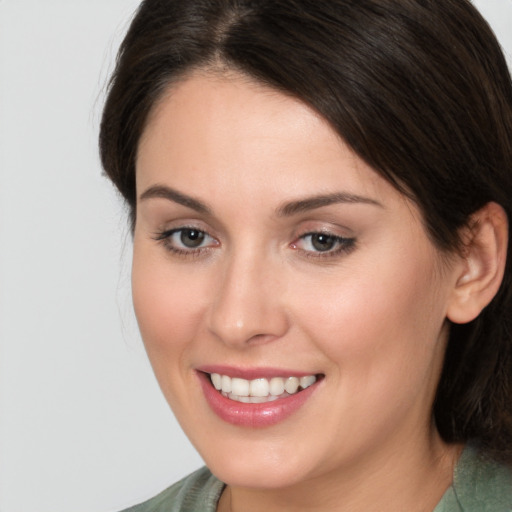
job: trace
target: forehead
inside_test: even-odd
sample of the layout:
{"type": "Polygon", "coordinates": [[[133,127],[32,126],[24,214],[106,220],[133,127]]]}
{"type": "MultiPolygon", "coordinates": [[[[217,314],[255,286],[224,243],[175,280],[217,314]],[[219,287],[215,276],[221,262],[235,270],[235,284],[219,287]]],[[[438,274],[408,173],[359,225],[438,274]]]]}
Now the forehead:
{"type": "Polygon", "coordinates": [[[139,191],[157,183],[171,183],[174,187],[195,190],[212,198],[221,189],[224,196],[231,190],[238,195],[270,197],[276,193],[301,196],[307,193],[331,193],[334,189],[342,189],[346,192],[372,194],[377,201],[387,194],[397,198],[402,196],[351,150],[326,121],[302,101],[256,83],[241,75],[222,76],[197,73],[170,88],[152,112],[140,142],[137,161],[137,187],[139,191]]]}

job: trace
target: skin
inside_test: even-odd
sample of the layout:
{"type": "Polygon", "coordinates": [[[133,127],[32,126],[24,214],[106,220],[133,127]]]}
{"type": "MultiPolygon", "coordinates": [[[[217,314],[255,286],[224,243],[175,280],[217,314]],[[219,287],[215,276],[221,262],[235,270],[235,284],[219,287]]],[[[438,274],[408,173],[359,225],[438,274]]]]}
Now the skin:
{"type": "Polygon", "coordinates": [[[417,208],[352,152],[321,117],[299,101],[252,82],[242,76],[196,73],[173,87],[151,115],[139,146],[137,161],[137,216],[134,235],[133,298],[141,333],[159,384],[181,425],[213,473],[228,485],[219,504],[219,510],[344,510],[432,510],[448,486],[461,447],[444,445],[431,421],[431,410],[447,340],[447,315],[462,268],[459,260],[441,255],[428,238],[417,208]],[[245,368],[271,367],[325,375],[310,399],[286,420],[262,429],[227,424],[212,412],[199,385],[196,368],[209,363],[245,368]],[[353,194],[365,200],[343,202],[285,213],[282,205],[314,196],[334,193],[353,194]],[[140,197],[153,186],[168,187],[209,207],[207,213],[164,197],[140,197]],[[207,234],[199,250],[181,246],[179,234],[165,238],[162,233],[190,226],[207,234]],[[324,232],[346,240],[323,253],[314,248],[308,233],[324,232]]]}

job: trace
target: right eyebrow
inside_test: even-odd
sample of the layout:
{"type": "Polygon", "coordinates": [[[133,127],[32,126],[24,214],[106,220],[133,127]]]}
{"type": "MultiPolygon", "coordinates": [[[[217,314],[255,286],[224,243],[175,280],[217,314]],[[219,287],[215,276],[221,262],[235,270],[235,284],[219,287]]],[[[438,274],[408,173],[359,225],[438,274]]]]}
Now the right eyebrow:
{"type": "Polygon", "coordinates": [[[339,192],[337,193],[308,197],[287,203],[281,206],[277,210],[278,216],[290,216],[338,203],[353,204],[361,203],[362,204],[367,204],[383,208],[382,204],[376,200],[371,198],[344,192],[339,192]]]}
{"type": "Polygon", "coordinates": [[[154,185],[145,190],[139,197],[139,201],[143,201],[152,198],[163,198],[194,210],[201,214],[210,215],[212,211],[211,208],[201,201],[190,196],[177,191],[169,187],[162,185],[154,185]]]}

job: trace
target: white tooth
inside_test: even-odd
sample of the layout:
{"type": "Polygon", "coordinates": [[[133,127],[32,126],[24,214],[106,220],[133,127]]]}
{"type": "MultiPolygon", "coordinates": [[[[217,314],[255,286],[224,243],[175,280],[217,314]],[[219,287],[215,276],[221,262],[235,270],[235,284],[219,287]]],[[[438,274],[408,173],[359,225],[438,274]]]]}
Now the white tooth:
{"type": "Polygon", "coordinates": [[[269,384],[268,380],[264,378],[261,378],[250,381],[250,395],[254,397],[267,397],[269,393],[269,384]]]}
{"type": "Polygon", "coordinates": [[[298,389],[299,385],[299,379],[296,377],[289,377],[285,382],[285,389],[287,393],[292,394],[296,393],[298,389]]]}
{"type": "Polygon", "coordinates": [[[310,376],[300,377],[300,386],[304,389],[305,389],[315,383],[317,379],[316,380],[316,376],[312,376],[314,375],[310,376]]]}
{"type": "Polygon", "coordinates": [[[263,397],[255,396],[250,396],[252,397],[248,397],[250,403],[264,403],[268,401],[268,400],[267,396],[263,397]]]}
{"type": "Polygon", "coordinates": [[[269,384],[269,388],[271,395],[277,396],[281,395],[284,391],[285,388],[284,383],[284,379],[282,378],[276,377],[271,379],[269,384]]]}
{"type": "Polygon", "coordinates": [[[215,389],[220,390],[222,389],[222,379],[221,375],[214,373],[212,374],[211,375],[211,380],[215,388],[215,389]]]}
{"type": "Polygon", "coordinates": [[[223,375],[221,379],[222,389],[223,392],[226,393],[230,393],[232,389],[232,380],[229,376],[223,375]]]}
{"type": "Polygon", "coordinates": [[[235,378],[231,379],[231,389],[232,393],[241,397],[245,397],[249,396],[249,381],[244,379],[238,378],[235,378]]]}
{"type": "Polygon", "coordinates": [[[236,400],[243,403],[250,403],[250,397],[248,396],[238,396],[237,395],[236,400]]]}

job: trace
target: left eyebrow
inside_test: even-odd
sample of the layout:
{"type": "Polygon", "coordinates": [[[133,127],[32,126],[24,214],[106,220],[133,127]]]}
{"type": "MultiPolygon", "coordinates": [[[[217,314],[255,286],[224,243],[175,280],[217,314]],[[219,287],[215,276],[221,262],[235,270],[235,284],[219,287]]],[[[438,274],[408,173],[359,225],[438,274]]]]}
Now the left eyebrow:
{"type": "Polygon", "coordinates": [[[334,204],[366,204],[384,208],[384,206],[379,202],[373,199],[367,197],[342,192],[325,195],[320,195],[289,202],[281,206],[276,210],[279,217],[286,217],[334,204]]]}

